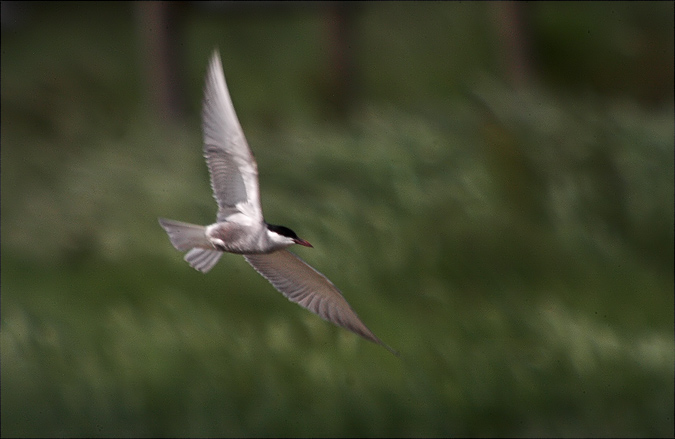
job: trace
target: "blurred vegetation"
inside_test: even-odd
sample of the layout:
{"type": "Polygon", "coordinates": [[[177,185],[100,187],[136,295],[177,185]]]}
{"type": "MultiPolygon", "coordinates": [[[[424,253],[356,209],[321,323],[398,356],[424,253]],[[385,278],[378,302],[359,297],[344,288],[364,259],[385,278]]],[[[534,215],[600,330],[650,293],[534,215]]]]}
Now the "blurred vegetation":
{"type": "Polygon", "coordinates": [[[355,16],[359,95],[345,119],[333,115],[326,92],[325,19],[320,13],[199,12],[193,9],[184,18],[182,52],[191,108],[188,120],[167,126],[156,120],[146,105],[132,5],[123,3],[66,4],[49,2],[27,7],[24,23],[2,34],[2,436],[673,436],[673,210],[673,2],[532,4],[533,51],[540,80],[517,91],[500,81],[487,3],[365,3],[355,16]],[[296,252],[334,281],[373,331],[402,354],[402,359],[331,325],[283,299],[238,256],[225,257],[207,277],[189,268],[156,222],[158,215],[203,224],[213,221],[215,209],[201,152],[200,97],[208,55],[219,46],[235,106],[259,165],[265,218],[292,228],[316,246],[296,252]]]}

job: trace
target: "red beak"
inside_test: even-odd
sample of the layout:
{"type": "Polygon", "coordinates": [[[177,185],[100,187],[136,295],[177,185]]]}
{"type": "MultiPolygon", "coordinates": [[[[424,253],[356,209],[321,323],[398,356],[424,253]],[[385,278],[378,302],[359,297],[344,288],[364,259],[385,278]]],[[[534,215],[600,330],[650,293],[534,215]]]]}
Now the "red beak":
{"type": "Polygon", "coordinates": [[[298,244],[307,247],[313,248],[313,247],[309,242],[299,238],[294,240],[295,244],[298,244]]]}

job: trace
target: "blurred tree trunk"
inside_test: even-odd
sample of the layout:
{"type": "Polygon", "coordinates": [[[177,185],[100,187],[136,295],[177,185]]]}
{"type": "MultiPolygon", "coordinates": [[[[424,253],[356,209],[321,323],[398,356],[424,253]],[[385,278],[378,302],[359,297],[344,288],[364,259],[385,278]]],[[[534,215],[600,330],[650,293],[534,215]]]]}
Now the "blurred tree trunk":
{"type": "Polygon", "coordinates": [[[529,18],[530,5],[524,2],[506,1],[491,2],[498,38],[498,44],[500,61],[505,80],[514,87],[521,87],[531,82],[533,72],[531,54],[531,34],[529,18]]]}
{"type": "Polygon", "coordinates": [[[341,116],[346,116],[357,94],[357,86],[356,63],[354,57],[353,46],[356,42],[354,19],[359,5],[352,2],[329,2],[326,8],[326,28],[328,52],[329,56],[327,77],[328,83],[327,98],[336,111],[341,116]]]}
{"type": "Polygon", "coordinates": [[[153,110],[162,120],[169,122],[181,119],[185,113],[182,76],[180,74],[180,58],[177,51],[180,46],[180,31],[181,27],[178,21],[182,2],[168,1],[144,1],[134,3],[138,30],[141,46],[141,59],[150,100],[153,110]]]}

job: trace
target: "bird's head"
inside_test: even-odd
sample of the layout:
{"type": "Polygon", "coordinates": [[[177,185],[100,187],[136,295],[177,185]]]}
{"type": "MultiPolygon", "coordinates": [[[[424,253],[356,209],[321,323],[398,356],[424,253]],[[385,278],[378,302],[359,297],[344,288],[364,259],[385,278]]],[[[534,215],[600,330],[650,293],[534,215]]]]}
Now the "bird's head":
{"type": "Polygon", "coordinates": [[[273,242],[277,244],[285,246],[289,246],[293,244],[296,244],[308,247],[313,247],[309,242],[298,237],[296,233],[290,229],[284,226],[275,225],[267,224],[268,235],[273,242]]]}

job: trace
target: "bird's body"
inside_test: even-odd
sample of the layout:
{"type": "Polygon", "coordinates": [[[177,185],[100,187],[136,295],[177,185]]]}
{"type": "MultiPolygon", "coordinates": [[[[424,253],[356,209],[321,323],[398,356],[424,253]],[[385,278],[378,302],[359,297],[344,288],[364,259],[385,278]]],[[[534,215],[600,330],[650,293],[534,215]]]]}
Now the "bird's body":
{"type": "Polygon", "coordinates": [[[393,353],[398,354],[378,338],[364,325],[336,287],[324,276],[285,248],[295,244],[312,247],[308,242],[300,238],[287,227],[268,224],[263,218],[259,190],[257,164],[247,143],[233,107],[225,81],[218,52],[214,52],[207,72],[203,110],[204,155],[209,168],[214,196],[219,206],[216,223],[206,226],[202,226],[160,218],[159,222],[167,233],[174,247],[180,251],[186,251],[185,260],[194,268],[205,273],[212,269],[224,252],[243,255],[249,264],[290,300],[308,309],[326,320],[343,327],[371,341],[382,345],[393,353]]]}

